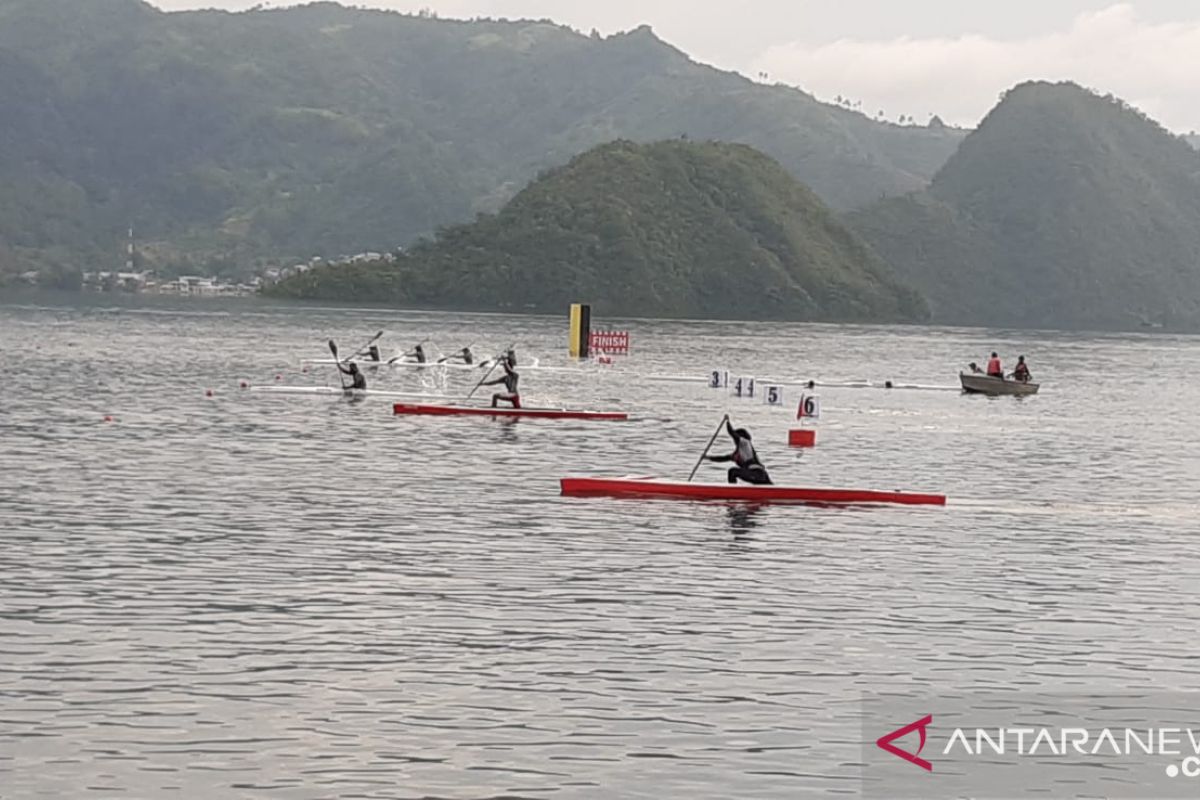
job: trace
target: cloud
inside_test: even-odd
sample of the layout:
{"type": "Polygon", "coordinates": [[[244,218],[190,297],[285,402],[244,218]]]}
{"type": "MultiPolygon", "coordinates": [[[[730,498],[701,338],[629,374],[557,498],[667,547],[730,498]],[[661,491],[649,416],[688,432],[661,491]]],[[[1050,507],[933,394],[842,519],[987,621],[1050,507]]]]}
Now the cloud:
{"type": "Polygon", "coordinates": [[[932,112],[956,124],[975,125],[995,104],[1000,93],[1027,79],[1070,80],[1106,93],[1115,94],[1175,131],[1200,130],[1200,19],[1187,22],[1152,23],[1142,19],[1130,4],[1123,3],[1077,16],[1066,30],[1022,39],[1005,40],[978,35],[934,38],[901,37],[887,40],[859,40],[845,38],[822,44],[797,42],[769,47],[743,71],[752,74],[767,72],[771,79],[800,86],[826,100],[840,94],[863,103],[862,110],[872,116],[883,109],[892,120],[902,113],[924,120],[932,112]]]}

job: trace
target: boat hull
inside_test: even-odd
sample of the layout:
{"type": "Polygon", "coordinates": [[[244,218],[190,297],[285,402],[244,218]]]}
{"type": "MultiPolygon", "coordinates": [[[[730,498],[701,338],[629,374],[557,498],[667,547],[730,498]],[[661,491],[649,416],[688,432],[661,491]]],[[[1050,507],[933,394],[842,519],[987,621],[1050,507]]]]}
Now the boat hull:
{"type": "Polygon", "coordinates": [[[960,381],[964,392],[974,394],[983,394],[991,396],[1024,396],[1036,394],[1040,388],[1040,384],[998,378],[986,375],[960,373],[960,381]]]}
{"type": "Polygon", "coordinates": [[[396,415],[454,416],[473,416],[509,418],[573,419],[588,420],[621,421],[628,420],[628,414],[624,412],[583,411],[566,409],[526,408],[519,409],[466,406],[395,403],[392,411],[396,415]]]}
{"type": "Polygon", "coordinates": [[[812,488],[734,484],[694,483],[637,477],[600,478],[567,477],[560,480],[562,495],[581,497],[598,497],[660,498],[690,500],[715,500],[764,503],[832,505],[883,504],[918,505],[946,505],[945,495],[856,489],[812,488]]]}

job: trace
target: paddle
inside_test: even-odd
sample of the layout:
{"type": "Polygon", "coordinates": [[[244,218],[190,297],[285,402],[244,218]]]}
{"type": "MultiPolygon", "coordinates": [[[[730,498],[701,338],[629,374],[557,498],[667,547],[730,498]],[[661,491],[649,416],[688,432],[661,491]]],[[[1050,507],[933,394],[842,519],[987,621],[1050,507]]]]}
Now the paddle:
{"type": "Polygon", "coordinates": [[[699,467],[703,462],[709,451],[725,425],[729,421],[729,417],[726,413],[723,417],[717,428],[689,476],[688,481],[690,484],[699,467]]]}
{"type": "Polygon", "coordinates": [[[341,362],[338,353],[338,347],[332,338],[328,343],[329,348],[333,356],[335,364],[335,368],[338,370],[339,378],[343,392],[347,391],[344,375],[341,368],[341,362]]]}
{"type": "Polygon", "coordinates": [[[516,346],[515,342],[501,354],[494,357],[492,365],[486,373],[466,397],[463,402],[464,404],[470,400],[475,393],[487,380],[495,369],[501,363],[501,359],[516,346]]]}

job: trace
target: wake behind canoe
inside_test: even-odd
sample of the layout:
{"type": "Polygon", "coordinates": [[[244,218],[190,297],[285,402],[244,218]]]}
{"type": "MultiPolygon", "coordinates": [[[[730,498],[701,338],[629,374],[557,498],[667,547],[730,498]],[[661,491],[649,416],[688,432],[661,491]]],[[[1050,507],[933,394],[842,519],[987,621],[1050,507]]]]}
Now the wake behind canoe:
{"type": "Polygon", "coordinates": [[[393,407],[394,415],[455,416],[474,416],[516,418],[603,420],[623,421],[628,419],[628,414],[624,412],[593,411],[546,408],[499,408],[459,405],[434,405],[403,403],[396,403],[393,407]]]}
{"type": "Polygon", "coordinates": [[[664,480],[648,477],[626,477],[604,478],[568,477],[560,480],[563,496],[598,497],[660,498],[692,500],[717,500],[771,503],[850,505],[857,504],[946,505],[945,495],[857,489],[809,488],[766,485],[698,483],[664,480]]]}

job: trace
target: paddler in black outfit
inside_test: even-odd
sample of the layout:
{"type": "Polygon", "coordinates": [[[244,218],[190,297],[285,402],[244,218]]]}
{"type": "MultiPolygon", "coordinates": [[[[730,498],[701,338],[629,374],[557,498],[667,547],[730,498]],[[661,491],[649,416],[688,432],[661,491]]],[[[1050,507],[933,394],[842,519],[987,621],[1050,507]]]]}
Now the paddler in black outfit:
{"type": "Polygon", "coordinates": [[[504,375],[497,379],[480,384],[484,386],[504,384],[506,392],[493,394],[491,405],[494,409],[501,400],[511,403],[513,407],[517,409],[522,408],[518,389],[519,375],[514,369],[515,363],[515,356],[510,349],[508,354],[501,358],[501,365],[504,369],[504,375]]]}
{"type": "Polygon", "coordinates": [[[465,347],[455,354],[439,360],[439,363],[452,362],[461,362],[467,365],[474,365],[474,357],[472,352],[469,347],[465,347]]]}
{"type": "Polygon", "coordinates": [[[423,348],[422,344],[418,344],[415,348],[413,352],[414,359],[416,363],[423,364],[427,362],[427,358],[423,348]]]}
{"type": "Polygon", "coordinates": [[[367,390],[367,385],[365,376],[358,368],[357,364],[353,361],[346,367],[339,363],[338,368],[344,374],[351,376],[352,382],[350,386],[343,388],[355,390],[367,390]]]}
{"type": "Polygon", "coordinates": [[[377,345],[372,344],[368,349],[368,356],[370,361],[375,362],[381,362],[381,355],[377,345]]]}
{"type": "Polygon", "coordinates": [[[728,470],[728,484],[736,484],[739,479],[751,484],[760,485],[770,485],[772,482],[764,466],[759,460],[751,441],[751,435],[747,430],[740,428],[735,430],[730,421],[726,418],[726,429],[729,435],[733,439],[735,448],[732,454],[725,456],[707,456],[708,460],[715,463],[732,462],[736,465],[728,470]]]}

